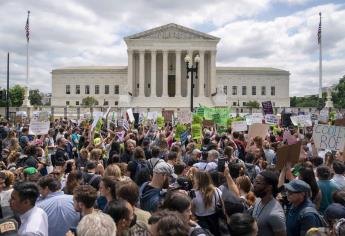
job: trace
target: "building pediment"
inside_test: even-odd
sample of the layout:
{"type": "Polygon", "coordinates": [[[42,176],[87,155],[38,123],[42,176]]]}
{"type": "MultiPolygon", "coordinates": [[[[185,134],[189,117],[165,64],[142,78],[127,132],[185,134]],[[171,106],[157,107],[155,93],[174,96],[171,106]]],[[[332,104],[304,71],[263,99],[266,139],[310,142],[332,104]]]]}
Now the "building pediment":
{"type": "Polygon", "coordinates": [[[158,40],[170,40],[168,39],[177,40],[210,40],[219,41],[220,39],[211,35],[194,30],[183,26],[172,23],[170,24],[169,24],[158,27],[139,33],[126,37],[125,36],[125,40],[139,40],[143,39],[158,40]]]}

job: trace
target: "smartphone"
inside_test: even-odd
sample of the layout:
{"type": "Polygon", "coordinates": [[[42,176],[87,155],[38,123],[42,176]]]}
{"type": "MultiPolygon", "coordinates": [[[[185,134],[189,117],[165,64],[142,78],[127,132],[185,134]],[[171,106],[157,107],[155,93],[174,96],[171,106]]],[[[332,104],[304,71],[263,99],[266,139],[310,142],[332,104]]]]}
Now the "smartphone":
{"type": "Polygon", "coordinates": [[[224,172],[225,168],[226,160],[225,158],[219,158],[218,161],[218,172],[224,172]]]}

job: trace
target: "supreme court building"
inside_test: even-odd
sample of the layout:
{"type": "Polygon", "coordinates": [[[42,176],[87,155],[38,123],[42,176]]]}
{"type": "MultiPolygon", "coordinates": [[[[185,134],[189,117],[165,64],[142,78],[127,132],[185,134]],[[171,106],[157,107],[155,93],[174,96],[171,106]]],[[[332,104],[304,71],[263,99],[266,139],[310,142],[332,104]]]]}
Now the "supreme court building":
{"type": "Polygon", "coordinates": [[[185,60],[186,54],[191,59],[199,58],[197,79],[194,76],[194,108],[199,105],[211,106],[245,106],[246,102],[255,100],[259,102],[271,100],[274,107],[289,107],[289,71],[272,68],[250,67],[216,67],[217,46],[220,38],[175,24],[168,24],[123,38],[127,44],[128,66],[71,67],[52,70],[52,106],[81,106],[83,97],[91,96],[97,99],[99,106],[109,106],[123,108],[130,107],[154,110],[164,108],[174,109],[181,108],[189,108],[191,91],[190,74],[188,79],[185,60]]]}

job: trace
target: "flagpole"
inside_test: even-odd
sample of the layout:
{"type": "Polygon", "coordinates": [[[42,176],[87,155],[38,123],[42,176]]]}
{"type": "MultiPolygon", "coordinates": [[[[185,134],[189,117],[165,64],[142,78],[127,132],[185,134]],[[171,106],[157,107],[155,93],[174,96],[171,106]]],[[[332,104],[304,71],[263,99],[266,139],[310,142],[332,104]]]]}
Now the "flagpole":
{"type": "Polygon", "coordinates": [[[25,91],[23,105],[25,107],[30,107],[29,94],[29,39],[30,35],[29,30],[30,32],[29,25],[29,21],[30,11],[28,11],[27,21],[25,29],[26,31],[27,46],[26,44],[27,53],[26,74],[26,80],[25,91]]]}
{"type": "Polygon", "coordinates": [[[321,25],[321,11],[319,14],[320,18],[319,29],[319,37],[318,35],[319,43],[319,98],[322,98],[322,42],[321,25]]]}

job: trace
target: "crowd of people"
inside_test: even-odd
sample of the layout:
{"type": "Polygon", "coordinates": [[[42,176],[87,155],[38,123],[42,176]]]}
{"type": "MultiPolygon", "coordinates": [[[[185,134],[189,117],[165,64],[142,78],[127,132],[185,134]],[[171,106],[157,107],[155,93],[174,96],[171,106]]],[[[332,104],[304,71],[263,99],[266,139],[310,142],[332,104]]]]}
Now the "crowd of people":
{"type": "Polygon", "coordinates": [[[175,128],[169,122],[161,129],[151,125],[133,125],[127,130],[113,124],[105,125],[97,132],[91,128],[91,121],[80,124],[63,119],[53,121],[47,135],[30,135],[28,125],[22,124],[15,125],[3,120],[0,125],[1,170],[0,175],[0,225],[1,235],[24,235],[61,236],[65,235],[92,236],[138,235],[169,236],[204,236],[215,235],[258,236],[280,235],[294,236],[345,235],[345,173],[344,152],[317,149],[312,138],[312,130],[301,130],[296,127],[281,127],[271,128],[264,139],[260,137],[248,137],[247,132],[232,132],[230,127],[225,133],[220,134],[212,127],[203,128],[201,140],[194,140],[190,134],[184,144],[176,138],[175,128]],[[276,150],[287,143],[283,135],[287,132],[302,144],[299,161],[293,165],[287,161],[282,169],[276,168],[277,159],[276,150]]]}

